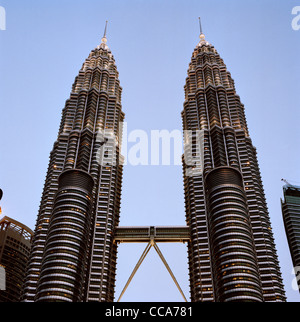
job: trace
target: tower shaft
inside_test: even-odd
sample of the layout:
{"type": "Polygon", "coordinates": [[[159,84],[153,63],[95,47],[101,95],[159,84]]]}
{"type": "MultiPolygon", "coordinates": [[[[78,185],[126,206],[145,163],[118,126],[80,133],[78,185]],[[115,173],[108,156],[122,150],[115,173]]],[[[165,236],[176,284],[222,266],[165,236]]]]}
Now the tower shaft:
{"type": "Polygon", "coordinates": [[[124,119],[121,103],[122,90],[118,77],[118,73],[114,58],[106,43],[106,36],[100,45],[92,51],[84,63],[73,85],[70,97],[66,102],[57,139],[52,150],[34,236],[23,299],[29,301],[113,301],[114,297],[116,261],[117,248],[113,241],[115,228],[119,223],[122,177],[122,157],[120,153],[122,130],[121,124],[124,119]],[[60,276],[62,269],[68,271],[65,276],[60,276]],[[92,186],[84,181],[93,182],[92,186]],[[60,284],[60,288],[54,287],[60,284]]]}
{"type": "Polygon", "coordinates": [[[191,295],[192,301],[284,301],[285,298],[280,271],[265,198],[255,149],[249,135],[243,105],[235,90],[234,82],[223,61],[214,47],[205,40],[205,35],[201,33],[200,42],[194,50],[186,79],[184,108],[182,112],[183,126],[186,134],[183,161],[186,214],[187,223],[190,228],[191,240],[189,247],[189,264],[191,295]]]}

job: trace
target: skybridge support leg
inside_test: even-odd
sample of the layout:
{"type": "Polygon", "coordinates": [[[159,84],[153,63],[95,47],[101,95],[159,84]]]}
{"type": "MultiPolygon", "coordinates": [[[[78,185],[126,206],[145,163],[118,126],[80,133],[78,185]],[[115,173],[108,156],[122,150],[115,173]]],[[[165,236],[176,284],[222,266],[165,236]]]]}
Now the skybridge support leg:
{"type": "Polygon", "coordinates": [[[152,247],[151,242],[149,242],[141,256],[133,271],[128,280],[124,288],[121,293],[117,302],[120,302],[121,299],[129,285],[135,274],[147,255],[151,247],[152,247]]]}
{"type": "Polygon", "coordinates": [[[187,302],[187,300],[175,277],[171,269],[168,264],[159,248],[154,239],[151,239],[149,243],[147,245],[138,262],[135,267],[126,284],[121,293],[117,302],[120,302],[121,299],[127,289],[135,274],[149,252],[152,246],[154,247],[160,258],[164,264],[172,278],[182,296],[183,296],[184,301],[187,302]]]}
{"type": "Polygon", "coordinates": [[[161,259],[168,271],[171,276],[179,291],[183,297],[186,303],[187,301],[187,300],[174,275],[168,264],[159,248],[157,244],[153,240],[153,246],[160,257],[161,259]]]}

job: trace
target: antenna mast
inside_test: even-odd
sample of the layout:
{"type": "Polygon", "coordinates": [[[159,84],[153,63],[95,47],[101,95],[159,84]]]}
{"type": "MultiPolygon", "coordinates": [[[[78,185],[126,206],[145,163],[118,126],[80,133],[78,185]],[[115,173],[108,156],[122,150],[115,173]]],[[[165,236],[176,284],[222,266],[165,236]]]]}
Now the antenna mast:
{"type": "Polygon", "coordinates": [[[107,30],[108,21],[106,21],[105,29],[103,38],[106,38],[107,30]]]}
{"type": "Polygon", "coordinates": [[[203,34],[201,21],[201,17],[197,18],[199,19],[200,33],[201,36],[203,34]]]}

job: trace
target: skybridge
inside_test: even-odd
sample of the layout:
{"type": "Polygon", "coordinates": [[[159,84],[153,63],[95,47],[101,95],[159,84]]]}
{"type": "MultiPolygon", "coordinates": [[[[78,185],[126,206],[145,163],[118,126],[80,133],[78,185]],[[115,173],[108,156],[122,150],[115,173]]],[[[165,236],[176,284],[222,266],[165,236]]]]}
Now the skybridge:
{"type": "Polygon", "coordinates": [[[116,243],[145,243],[149,242],[153,240],[157,243],[185,243],[190,240],[190,236],[189,227],[185,226],[166,226],[156,227],[153,226],[149,227],[118,227],[116,231],[114,239],[116,243]]]}

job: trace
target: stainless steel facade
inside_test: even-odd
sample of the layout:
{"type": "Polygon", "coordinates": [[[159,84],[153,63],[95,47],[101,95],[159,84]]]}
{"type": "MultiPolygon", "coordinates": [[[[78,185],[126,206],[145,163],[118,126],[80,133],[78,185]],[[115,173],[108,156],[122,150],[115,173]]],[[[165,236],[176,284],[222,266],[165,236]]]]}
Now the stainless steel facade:
{"type": "Polygon", "coordinates": [[[92,193],[94,184],[93,179],[89,174],[83,171],[75,170],[67,170],[60,175],[59,180],[59,186],[54,203],[43,259],[42,267],[38,285],[37,300],[42,301],[60,300],[74,302],[82,302],[84,299],[85,279],[87,268],[87,264],[90,226],[93,207],[92,202],[92,193]]]}
{"type": "Polygon", "coordinates": [[[244,191],[242,177],[239,171],[232,167],[218,167],[208,173],[205,180],[208,216],[208,226],[210,237],[210,243],[211,263],[214,282],[215,298],[218,302],[247,300],[260,301],[263,299],[256,256],[253,240],[253,235],[248,210],[246,196],[244,191]]]}
{"type": "Polygon", "coordinates": [[[189,133],[185,139],[185,152],[183,158],[183,168],[187,225],[190,227],[191,241],[189,245],[189,270],[192,301],[285,301],[285,295],[263,188],[256,153],[249,134],[244,111],[244,107],[236,93],[234,82],[222,59],[214,47],[205,40],[205,36],[201,32],[200,41],[193,52],[186,79],[184,108],[182,112],[183,129],[189,133]],[[228,177],[223,175],[224,170],[233,173],[239,173],[241,178],[240,182],[233,184],[228,177]]]}
{"type": "Polygon", "coordinates": [[[122,176],[122,156],[120,155],[122,130],[118,124],[124,120],[121,104],[121,96],[122,90],[118,77],[118,73],[114,58],[107,44],[106,36],[104,36],[100,45],[92,51],[80,70],[73,85],[70,97],[66,102],[57,139],[50,155],[50,160],[35,230],[23,297],[23,301],[114,301],[114,296],[117,247],[114,241],[114,231],[119,222],[122,176]],[[67,170],[82,171],[93,179],[93,191],[84,191],[79,183],[63,189],[59,185],[58,178],[67,170]],[[68,276],[57,276],[56,269],[65,265],[69,266],[64,268],[69,271],[68,276]],[[69,197],[65,200],[61,191],[65,191],[69,197]],[[64,250],[58,249],[61,242],[65,245],[64,250]],[[82,248],[82,237],[87,244],[82,248]],[[74,250],[70,249],[69,245],[73,245],[74,250]],[[63,207],[67,208],[64,213],[63,207]]]}

